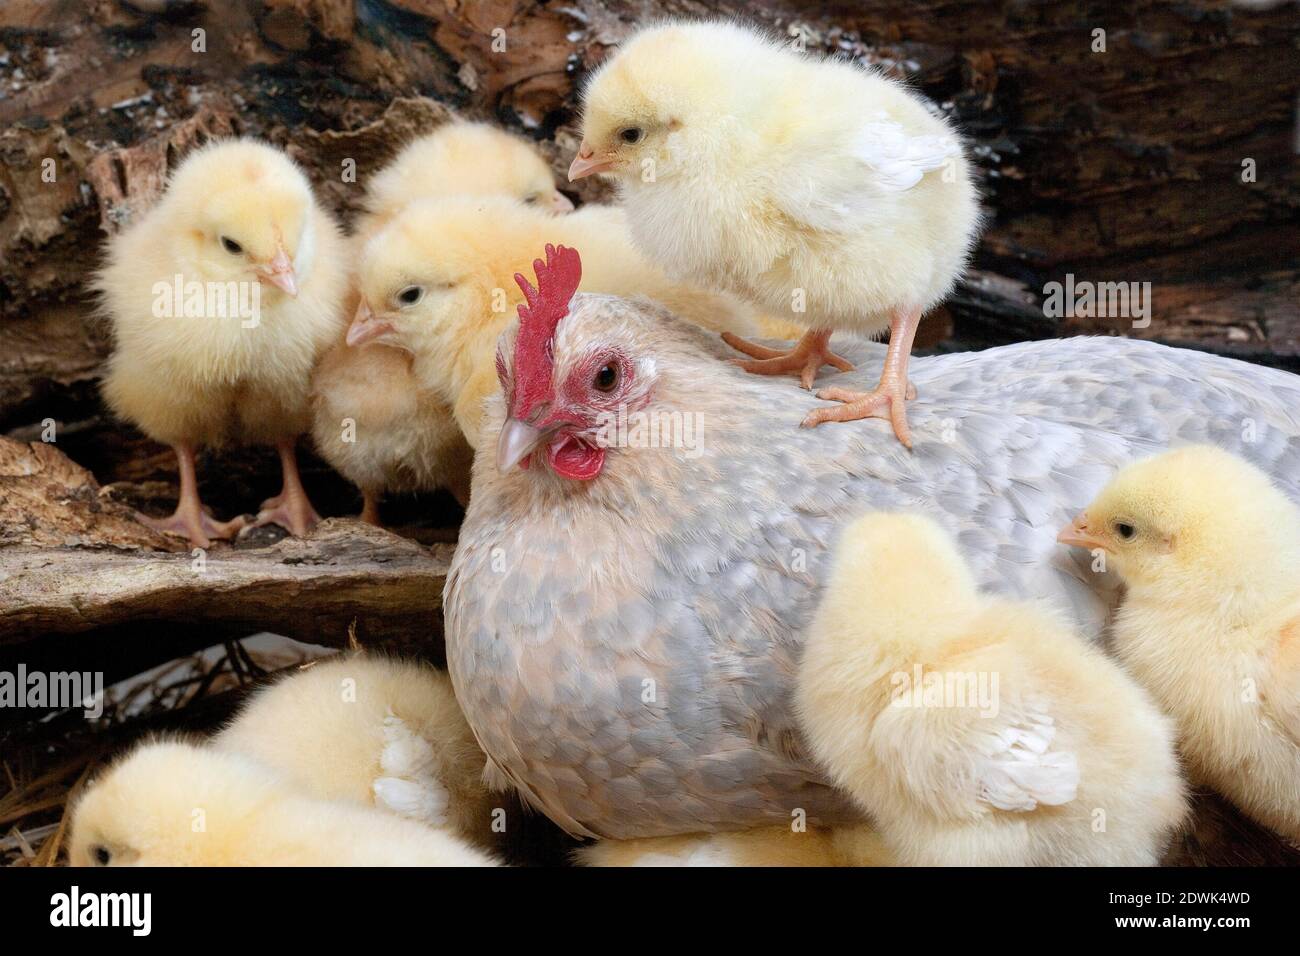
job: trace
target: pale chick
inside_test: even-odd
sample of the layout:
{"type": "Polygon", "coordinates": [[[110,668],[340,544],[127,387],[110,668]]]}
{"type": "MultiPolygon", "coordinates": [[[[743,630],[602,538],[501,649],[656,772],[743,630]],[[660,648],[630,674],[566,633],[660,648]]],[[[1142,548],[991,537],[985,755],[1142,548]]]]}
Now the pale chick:
{"type": "Polygon", "coordinates": [[[883,842],[904,865],[1154,865],[1186,809],[1170,722],[1130,677],[1043,606],[982,595],[950,535],[931,519],[919,515],[875,513],[848,526],[835,552],[829,583],[808,634],[797,683],[797,707],[809,745],[832,779],[877,821],[883,842]]]}
{"type": "Polygon", "coordinates": [[[1113,632],[1113,650],[1176,722],[1180,747],[1192,778],[1225,794],[1250,816],[1300,845],[1300,509],[1255,466],[1213,446],[1188,446],[1124,467],[1060,536],[1062,542],[1104,554],[1105,563],[1127,586],[1113,632]]]}
{"type": "Polygon", "coordinates": [[[180,742],[153,742],[138,748],[114,764],[92,784],[74,807],[68,858],[76,866],[496,866],[494,859],[452,834],[373,808],[307,796],[279,773],[248,758],[180,742]]]}
{"type": "Polygon", "coordinates": [[[313,796],[377,807],[437,828],[445,828],[484,845],[491,843],[494,803],[482,782],[485,758],[460,710],[447,675],[426,665],[398,661],[378,656],[342,655],[301,670],[259,692],[213,741],[214,748],[252,758],[284,774],[294,784],[313,796]]]}
{"type": "Polygon", "coordinates": [[[844,404],[808,412],[804,426],[874,417],[888,418],[902,443],[912,445],[906,414],[908,360],[920,316],[948,294],[967,262],[980,222],[977,192],[956,131],[903,84],[846,61],[800,55],[784,44],[732,23],[670,23],[637,33],[594,75],[584,95],[583,140],[569,179],[605,172],[617,177],[633,237],[646,255],[673,275],[733,292],[778,315],[788,316],[812,327],[792,351],[775,351],[724,335],[730,345],[755,358],[740,363],[752,373],[797,373],[807,389],[824,363],[846,371],[852,366],[828,350],[832,329],[846,329],[870,336],[890,329],[889,351],[878,388],[871,392],[826,387],[817,396],[844,404]]]}
{"type": "Polygon", "coordinates": [[[871,827],[865,825],[835,829],[809,828],[805,831],[774,827],[745,831],[620,840],[602,840],[574,851],[574,863],[590,867],[827,867],[893,865],[893,859],[871,827]]]}
{"type": "Polygon", "coordinates": [[[316,202],[305,174],[277,148],[250,140],[225,140],[201,148],[184,159],[157,205],[107,246],[107,263],[95,280],[113,329],[115,344],[103,381],[103,396],[115,412],[176,452],[180,474],[180,498],[175,513],[166,519],[141,518],[163,532],[185,536],[196,546],[207,547],[213,538],[231,537],[244,521],[216,522],[201,506],[194,461],[199,447],[218,447],[230,441],[271,444],[279,450],[284,490],[262,504],[257,523],[277,522],[296,534],[306,533],[319,520],[299,479],[294,440],[310,428],[309,383],[313,365],[338,335],[346,275],[340,232],[331,216],[316,202]],[[182,315],[167,290],[180,282],[185,289],[182,315]]]}
{"type": "Polygon", "coordinates": [[[496,342],[523,299],[514,275],[531,273],[533,262],[550,242],[578,248],[583,256],[582,290],[628,296],[644,295],[660,302],[682,318],[715,331],[732,330],[749,334],[781,334],[766,318],[735,298],[671,280],[634,250],[622,209],[593,205],[558,218],[503,198],[459,198],[413,202],[365,244],[357,270],[363,303],[347,335],[354,344],[373,341],[410,351],[418,386],[435,391],[450,408],[470,445],[477,448],[482,401],[499,388],[495,364],[496,342]]]}
{"type": "Polygon", "coordinates": [[[574,210],[573,202],[556,188],[552,169],[529,141],[486,123],[457,122],[448,123],[406,145],[370,182],[365,201],[366,215],[358,232],[368,231],[365,226],[381,227],[414,199],[451,196],[509,196],[543,211],[562,213],[574,210]]]}
{"type": "MultiPolygon", "coordinates": [[[[347,342],[345,329],[316,369],[312,387],[313,443],[322,457],[363,492],[362,520],[380,525],[379,502],[385,492],[419,492],[447,488],[463,506],[468,502],[471,451],[447,405],[436,393],[418,386],[411,369],[411,354],[379,343],[347,342]]],[[[553,214],[572,210],[572,203],[556,189],[552,170],[528,141],[487,124],[452,122],[408,144],[372,180],[350,245],[358,256],[365,241],[415,199],[451,196],[504,196],[553,214]]],[[[346,313],[355,313],[359,297],[352,295],[346,313]]]]}

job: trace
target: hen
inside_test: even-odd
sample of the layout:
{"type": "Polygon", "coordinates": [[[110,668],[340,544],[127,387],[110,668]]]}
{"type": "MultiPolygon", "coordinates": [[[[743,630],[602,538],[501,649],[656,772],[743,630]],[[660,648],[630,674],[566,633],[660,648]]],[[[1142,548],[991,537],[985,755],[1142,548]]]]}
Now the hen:
{"type": "MultiPolygon", "coordinates": [[[[571,833],[623,838],[788,824],[794,809],[805,809],[810,825],[857,818],[814,764],[796,723],[791,696],[806,631],[827,586],[833,544],[852,520],[867,510],[924,510],[957,538],[982,590],[1051,601],[1089,637],[1100,632],[1114,596],[1054,541],[1058,530],[1105,483],[1117,464],[1175,442],[1212,441],[1252,459],[1294,496],[1300,491],[1300,380],[1289,374],[1201,353],[1122,339],[1071,339],[918,359],[912,377],[929,398],[916,415],[927,426],[910,455],[888,434],[873,430],[785,428],[817,404],[813,396],[782,379],[751,376],[726,361],[724,345],[649,303],[578,293],[576,256],[556,250],[521,321],[503,336],[497,359],[503,390],[485,404],[482,448],[499,443],[501,451],[476,455],[471,500],[444,593],[449,670],[468,721],[490,761],[533,803],[571,833]],[[1255,443],[1242,441],[1244,419],[1254,421],[1255,443]]],[[[879,370],[880,348],[856,351],[863,378],[879,370]]]]}

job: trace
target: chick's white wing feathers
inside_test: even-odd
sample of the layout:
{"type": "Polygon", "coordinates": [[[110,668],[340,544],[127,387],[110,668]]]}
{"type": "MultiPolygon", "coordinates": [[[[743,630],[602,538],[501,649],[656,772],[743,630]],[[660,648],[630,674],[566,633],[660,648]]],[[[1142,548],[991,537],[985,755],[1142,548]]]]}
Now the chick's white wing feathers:
{"type": "Polygon", "coordinates": [[[805,148],[786,171],[781,188],[777,190],[777,201],[784,212],[797,222],[821,231],[840,232],[861,228],[870,216],[885,214],[879,207],[881,194],[899,193],[915,187],[927,173],[941,168],[949,159],[960,155],[960,145],[954,137],[931,134],[910,134],[901,124],[882,116],[864,123],[837,148],[833,145],[815,149],[805,148]]]}
{"type": "Polygon", "coordinates": [[[1074,753],[1050,750],[1057,729],[1044,701],[1040,698],[990,736],[984,751],[975,767],[979,799],[1000,810],[1018,812],[1032,811],[1039,805],[1062,805],[1075,799],[1079,782],[1079,767],[1074,753]]]}
{"type": "Polygon", "coordinates": [[[893,191],[907,190],[918,184],[926,173],[943,167],[944,163],[961,152],[959,145],[953,137],[930,134],[910,135],[899,123],[882,118],[865,123],[856,137],[854,152],[871,169],[873,181],[882,189],[893,191]]]}
{"type": "Polygon", "coordinates": [[[436,758],[430,742],[413,731],[390,710],[384,721],[384,748],[380,756],[380,768],[383,775],[374,781],[373,788],[376,805],[403,816],[437,827],[446,825],[450,796],[434,770],[436,758]]]}

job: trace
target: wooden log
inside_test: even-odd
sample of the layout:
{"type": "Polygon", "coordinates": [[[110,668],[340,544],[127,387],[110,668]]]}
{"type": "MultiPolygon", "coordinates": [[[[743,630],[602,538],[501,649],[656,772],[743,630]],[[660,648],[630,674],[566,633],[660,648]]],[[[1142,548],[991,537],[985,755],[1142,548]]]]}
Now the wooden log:
{"type": "Polygon", "coordinates": [[[0,549],[0,644],[121,625],[164,623],[178,627],[205,627],[248,632],[267,630],[312,643],[345,647],[351,627],[362,643],[430,644],[440,640],[441,595],[453,547],[443,543],[429,548],[351,519],[328,519],[306,538],[287,538],[266,548],[225,548],[206,553],[128,552],[80,547],[12,547],[0,549]]]}
{"type": "Polygon", "coordinates": [[[314,643],[344,647],[351,627],[360,642],[425,646],[441,641],[441,593],[453,547],[449,542],[425,546],[351,519],[327,519],[312,535],[258,547],[256,537],[202,552],[139,524],[132,508],[118,502],[85,471],[48,443],[25,444],[0,438],[0,645],[113,627],[118,638],[135,627],[145,634],[163,625],[202,628],[217,636],[269,630],[314,643]]]}

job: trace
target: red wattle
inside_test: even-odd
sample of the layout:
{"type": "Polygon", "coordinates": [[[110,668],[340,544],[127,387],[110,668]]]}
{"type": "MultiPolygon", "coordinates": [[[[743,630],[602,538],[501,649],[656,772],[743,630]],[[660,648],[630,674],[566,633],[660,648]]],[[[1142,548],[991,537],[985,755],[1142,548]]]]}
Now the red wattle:
{"type": "Polygon", "coordinates": [[[560,435],[547,446],[548,461],[555,472],[563,477],[583,481],[594,479],[602,469],[605,456],[605,448],[587,445],[571,435],[560,435]]]}

